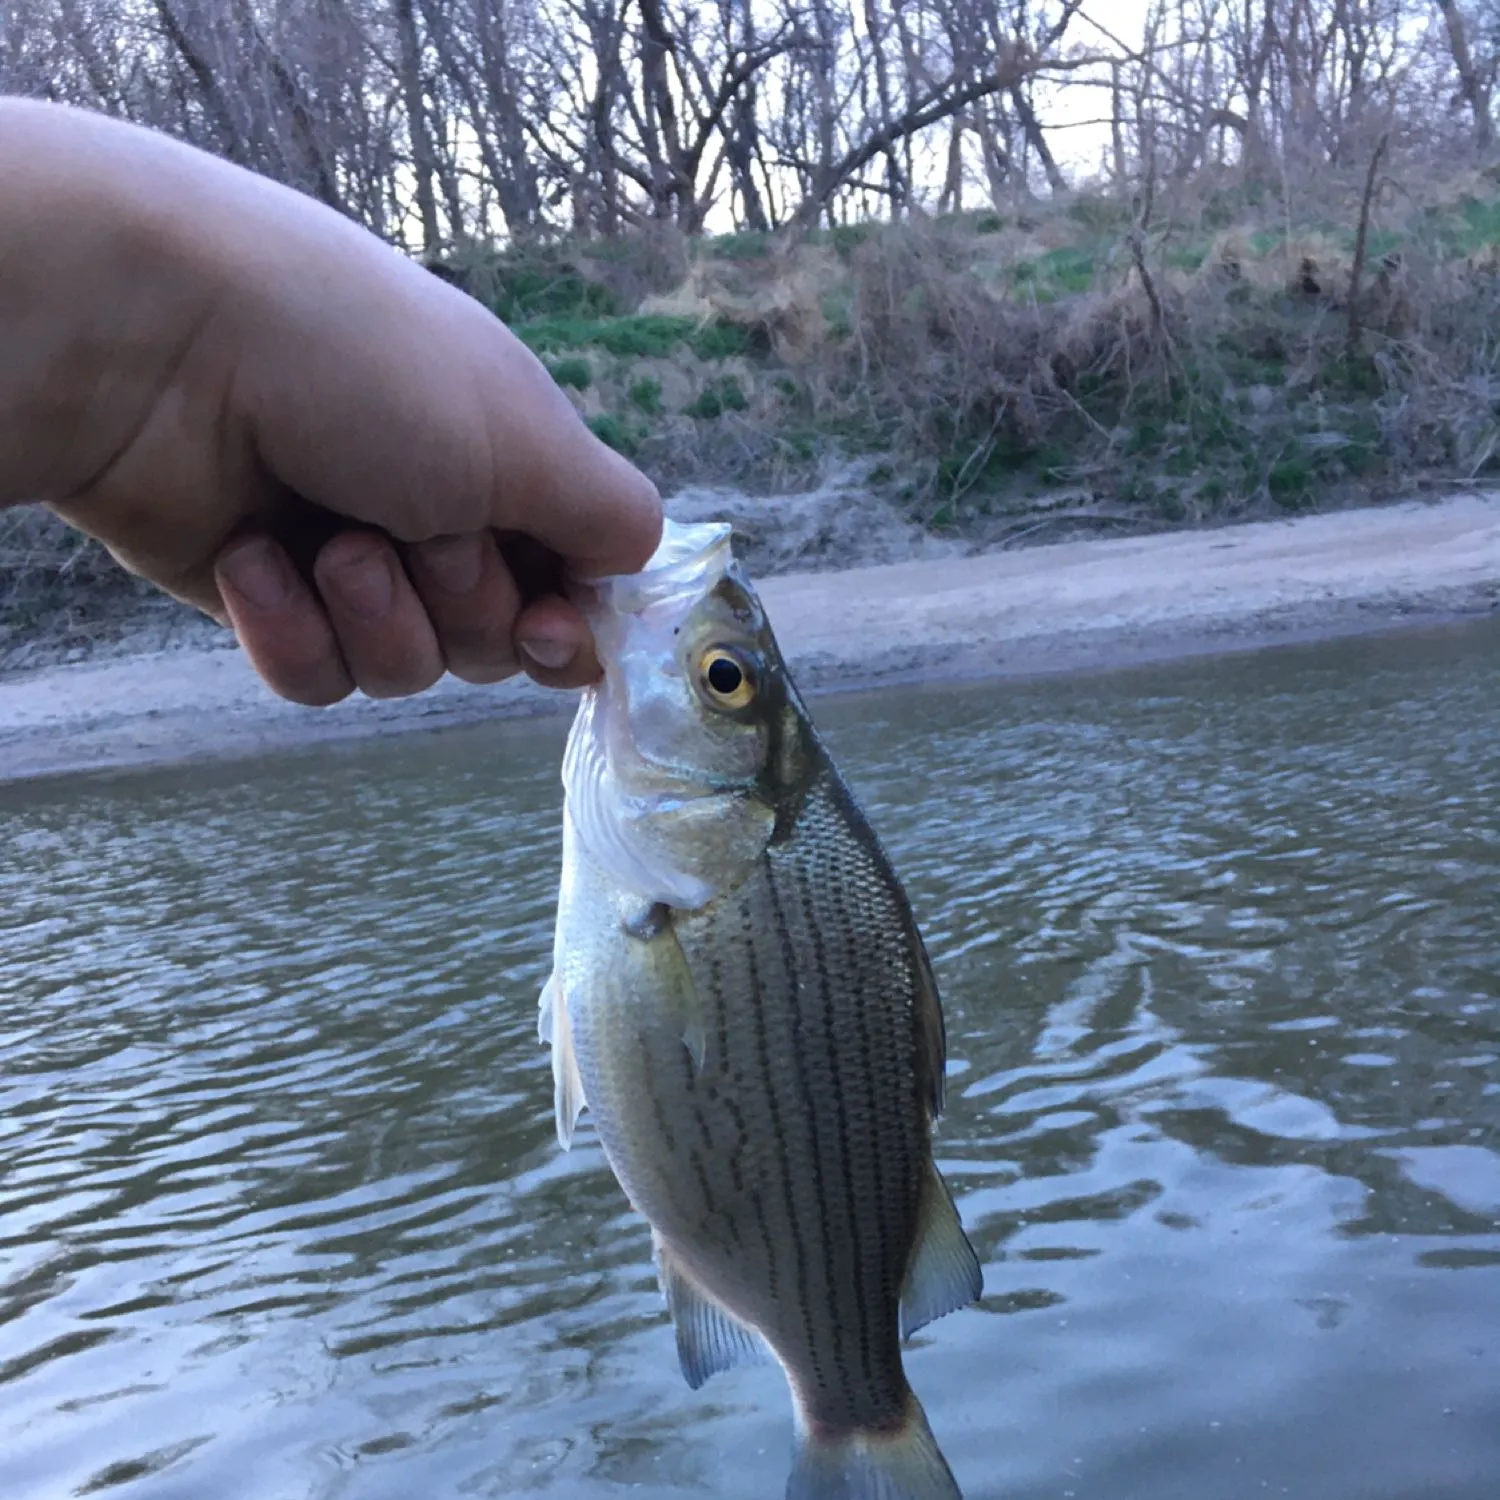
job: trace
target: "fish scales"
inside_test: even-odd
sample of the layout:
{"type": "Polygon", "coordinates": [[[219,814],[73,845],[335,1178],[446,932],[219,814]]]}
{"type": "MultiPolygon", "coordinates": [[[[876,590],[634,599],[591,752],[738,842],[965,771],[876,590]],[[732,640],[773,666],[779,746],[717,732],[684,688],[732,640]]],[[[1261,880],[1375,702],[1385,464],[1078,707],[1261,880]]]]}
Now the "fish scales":
{"type": "MultiPolygon", "coordinates": [[[[951,1500],[959,1494],[901,1369],[902,1331],[976,1296],[979,1270],[930,1156],[930,1122],[941,1101],[943,1028],[926,956],[897,878],[826,754],[788,680],[749,587],[732,577],[716,591],[733,605],[717,632],[754,625],[767,710],[731,801],[721,780],[695,802],[653,762],[640,771],[622,724],[647,741],[662,719],[654,680],[636,681],[635,718],[608,702],[611,680],[579,720],[591,741],[573,746],[554,978],[543,1001],[543,1029],[553,1043],[561,1136],[585,1098],[611,1166],[633,1205],[650,1223],[685,1374],[693,1384],[767,1346],[788,1375],[801,1434],[788,1494],[794,1500],[951,1500]],[[657,855],[666,846],[680,849],[681,870],[664,868],[657,855]],[[681,895],[702,870],[711,877],[703,894],[681,895]],[[643,811],[652,843],[632,823],[643,811]]],[[[595,620],[608,675],[610,634],[595,620]]]]}
{"type": "MultiPolygon", "coordinates": [[[[733,895],[675,921],[676,937],[705,1004],[708,1041],[702,1067],[695,1068],[669,1013],[643,1023],[642,1008],[599,986],[580,990],[569,1006],[579,1069],[609,1161],[631,1200],[722,1305],[761,1332],[787,1364],[812,1376],[802,1394],[814,1418],[830,1425],[892,1425],[905,1412],[896,1311],[905,1251],[915,1234],[923,1141],[916,1110],[891,1109],[892,1100],[919,1090],[912,960],[873,860],[855,841],[818,837],[832,797],[822,788],[808,796],[800,829],[733,895]],[[863,1025],[870,1005],[907,1017],[900,1029],[863,1025]],[[744,1256],[756,1257],[760,1277],[747,1278],[744,1256]]],[[[604,969],[633,975],[627,935],[604,969]]]]}

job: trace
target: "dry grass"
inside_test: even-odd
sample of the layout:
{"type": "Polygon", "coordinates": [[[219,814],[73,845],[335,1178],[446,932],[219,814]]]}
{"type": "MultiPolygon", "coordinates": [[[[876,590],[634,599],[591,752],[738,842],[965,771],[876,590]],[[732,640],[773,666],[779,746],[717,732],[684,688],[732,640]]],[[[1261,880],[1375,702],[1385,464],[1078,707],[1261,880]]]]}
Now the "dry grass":
{"type": "Polygon", "coordinates": [[[63,660],[81,659],[128,637],[154,645],[217,632],[192,611],[124,571],[99,544],[72,530],[42,507],[26,506],[0,511],[0,672],[63,660]]]}
{"type": "Polygon", "coordinates": [[[1109,218],[1112,205],[1079,200],[1041,226],[1034,217],[986,236],[969,224],[909,223],[871,237],[850,253],[848,335],[825,352],[818,413],[882,437],[904,475],[907,498],[927,523],[990,536],[1038,513],[1097,526],[1175,522],[1360,501],[1426,482],[1475,479],[1500,459],[1500,191],[1481,178],[1459,193],[1446,184],[1424,201],[1390,193],[1371,213],[1357,307],[1349,305],[1360,207],[1357,182],[1322,199],[1318,221],[1293,225],[1266,209],[1227,226],[1165,218],[1152,230],[1109,218]],[[1060,221],[1074,224],[1071,244],[1060,234],[1060,221]]]}
{"type": "MultiPolygon", "coordinates": [[[[1494,459],[1492,320],[1500,242],[1500,186],[1484,172],[1385,171],[1358,163],[1258,195],[1234,183],[1156,195],[1150,207],[1080,194],[1043,206],[790,238],[741,234],[690,245],[676,284],[582,319],[518,325],[543,330],[554,350],[573,337],[584,377],[572,394],[586,417],[669,487],[703,480],[766,489],[808,481],[829,451],[882,456],[891,488],[923,523],[983,540],[1018,528],[1035,536],[1031,518],[1109,528],[1347,503],[1427,481],[1475,477],[1494,459]],[[706,336],[707,347],[643,348],[665,323],[706,336]],[[1361,219],[1367,231],[1357,307],[1348,303],[1361,219]],[[711,397],[725,379],[744,396],[730,407],[711,397]],[[648,412],[631,395],[645,378],[657,394],[648,412]]],[[[553,268],[570,263],[595,295],[598,247],[551,250],[553,268]]],[[[525,286],[536,268],[501,257],[490,276],[525,286]]],[[[611,246],[616,285],[628,285],[629,244],[611,246]]],[[[660,273],[661,248],[648,241],[642,253],[660,273]]]]}

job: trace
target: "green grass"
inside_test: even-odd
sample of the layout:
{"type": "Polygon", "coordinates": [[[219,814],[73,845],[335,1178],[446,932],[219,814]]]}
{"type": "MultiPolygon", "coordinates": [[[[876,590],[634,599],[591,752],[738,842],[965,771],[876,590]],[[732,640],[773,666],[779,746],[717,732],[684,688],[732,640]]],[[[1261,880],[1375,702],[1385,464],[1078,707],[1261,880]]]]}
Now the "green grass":
{"type": "Polygon", "coordinates": [[[1191,273],[1200,269],[1208,257],[1208,245],[1200,243],[1181,243],[1168,246],[1162,251],[1162,260],[1171,268],[1191,273]]]}
{"type": "Polygon", "coordinates": [[[597,318],[614,315],[618,310],[615,297],[607,288],[568,269],[508,265],[501,261],[488,268],[489,292],[483,299],[500,318],[509,324],[545,317],[597,318]]]}
{"type": "MultiPolygon", "coordinates": [[[[1040,408],[994,429],[994,408],[982,395],[996,375],[979,369],[966,387],[937,391],[926,381],[904,388],[910,410],[882,407],[879,392],[861,390],[850,359],[868,268],[861,259],[821,294],[830,358],[813,377],[778,366],[764,333],[734,324],[658,315],[600,313],[565,304],[584,295],[565,281],[545,292],[555,308],[520,323],[520,336],[549,359],[554,378],[583,390],[590,352],[705,365],[734,359],[734,375],[695,379],[681,411],[703,425],[752,408],[770,425],[776,451],[799,458],[827,444],[882,457],[909,472],[927,518],[940,503],[956,520],[1017,497],[1078,482],[1171,521],[1260,503],[1291,512],[1309,507],[1341,483],[1386,483],[1407,464],[1380,406],[1392,374],[1371,357],[1384,333],[1373,325],[1357,358],[1345,358],[1342,317],[1327,302],[1251,275],[1232,282],[1196,278],[1209,262],[1216,228],[1237,225],[1245,259],[1280,262],[1288,242],[1312,234],[1341,251],[1345,272],[1358,225],[1332,202],[1289,227],[1240,192],[1194,218],[1164,218],[1145,246],[1148,261],[1174,290],[1179,325],[1171,358],[1108,355],[1121,330],[1105,330],[1102,357],[1067,377],[1067,402],[1040,390],[1040,408]]],[[[980,238],[1021,234],[1012,218],[988,210],[945,214],[926,232],[942,235],[930,279],[923,266],[896,283],[891,314],[910,331],[899,350],[927,348],[941,384],[944,361],[965,356],[936,333],[945,277],[968,274],[1039,307],[1130,284],[1134,276],[1123,238],[1133,221],[1127,205],[1085,195],[1048,223],[1066,239],[1007,268],[980,238]]],[[[1368,280],[1387,256],[1411,254],[1410,265],[1481,254],[1500,245],[1500,197],[1483,195],[1419,213],[1378,210],[1367,234],[1368,280]]],[[[591,374],[617,415],[593,420],[602,438],[625,452],[641,450],[664,408],[661,381],[594,359],[591,374]]],[[[742,232],[705,241],[695,254],[752,268],[773,253],[771,237],[742,232]]],[[[847,259],[862,245],[879,261],[883,226],[859,223],[809,235],[847,259]]],[[[1337,274],[1325,267],[1324,293],[1337,293],[1337,274]]]]}
{"type": "Polygon", "coordinates": [[[852,322],[854,298],[852,288],[842,287],[821,295],[819,305],[822,314],[834,339],[846,339],[852,331],[852,322]]]}
{"type": "Polygon", "coordinates": [[[1465,253],[1472,253],[1478,250],[1500,244],[1500,199],[1484,201],[1469,199],[1463,203],[1461,211],[1463,226],[1460,242],[1465,253]]]}
{"type": "Polygon", "coordinates": [[[685,345],[698,359],[711,360],[747,355],[756,349],[756,340],[751,331],[723,321],[701,325],[691,318],[657,314],[637,314],[628,316],[597,318],[562,315],[542,317],[515,325],[513,331],[537,354],[596,348],[620,358],[664,358],[685,345]]]}
{"type": "Polygon", "coordinates": [[[1500,244],[1500,199],[1479,199],[1469,196],[1462,199],[1455,209],[1430,209],[1423,215],[1416,238],[1434,243],[1445,255],[1457,257],[1475,255],[1500,244]]]}
{"type": "Polygon", "coordinates": [[[1012,283],[1043,302],[1089,291],[1095,285],[1096,255],[1093,246],[1065,246],[1046,252],[1039,257],[1018,262],[1012,274],[1012,283]]]}
{"type": "Polygon", "coordinates": [[[846,257],[881,231],[880,225],[870,222],[858,222],[851,224],[836,225],[831,229],[815,229],[808,234],[808,243],[822,245],[831,245],[839,255],[846,257]]]}
{"type": "Polygon", "coordinates": [[[652,314],[610,318],[583,318],[571,316],[550,316],[519,324],[513,331],[538,354],[595,347],[619,357],[664,357],[691,337],[697,326],[693,319],[652,314]]]}
{"type": "Polygon", "coordinates": [[[1122,200],[1090,194],[1079,194],[1067,208],[1067,216],[1096,235],[1122,233],[1131,226],[1133,214],[1132,206],[1122,200]]]}

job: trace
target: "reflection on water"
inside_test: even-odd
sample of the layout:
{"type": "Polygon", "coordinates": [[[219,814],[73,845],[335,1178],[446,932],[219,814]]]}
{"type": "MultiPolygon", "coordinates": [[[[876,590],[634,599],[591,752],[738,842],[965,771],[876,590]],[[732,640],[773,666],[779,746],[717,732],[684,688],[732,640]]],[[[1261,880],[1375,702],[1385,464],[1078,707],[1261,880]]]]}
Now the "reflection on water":
{"type": "MultiPolygon", "coordinates": [[[[968,1498],[1301,1496],[1327,1500],[1492,1500],[1500,1480],[1500,632],[1489,626],[1054,682],[822,704],[818,715],[909,884],[946,992],[953,1079],[938,1151],[987,1268],[984,1303],[925,1329],[907,1363],[968,1498]]],[[[777,1496],[788,1465],[789,1410],[775,1370],[734,1371],[694,1394],[680,1381],[640,1222],[628,1212],[589,1134],[564,1157],[552,1137],[549,1070],[533,1024],[551,936],[561,726],[511,726],[303,759],[0,790],[0,1495],[290,1498],[777,1496]]]]}

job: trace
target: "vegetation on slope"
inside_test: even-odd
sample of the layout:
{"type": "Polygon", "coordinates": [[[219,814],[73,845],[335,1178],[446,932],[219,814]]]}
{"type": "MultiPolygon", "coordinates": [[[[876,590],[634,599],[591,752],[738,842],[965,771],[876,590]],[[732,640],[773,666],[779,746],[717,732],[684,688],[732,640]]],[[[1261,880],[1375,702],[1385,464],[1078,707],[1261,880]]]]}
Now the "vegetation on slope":
{"type": "Polygon", "coordinates": [[[1029,528],[1040,509],[1099,524],[1157,524],[1289,511],[1382,495],[1431,480],[1471,480],[1492,470],[1500,449],[1500,356],[1491,334],[1500,305],[1500,193],[1493,178],[1474,172],[1415,196],[1368,177],[1325,181],[1310,210],[1292,218],[1284,202],[1225,192],[1143,226],[1130,205],[1081,194],[1052,207],[858,226],[791,239],[745,234],[664,245],[661,239],[482,256],[444,270],[502,313],[546,362],[593,428],[670,486],[695,480],[795,486],[833,449],[871,456],[872,469],[926,525],[988,536],[1007,521],[1029,528]]]}
{"type": "MultiPolygon", "coordinates": [[[[779,235],[745,233],[690,240],[667,228],[621,239],[472,253],[433,266],[506,319],[549,369],[594,431],[671,489],[694,482],[788,491],[813,482],[832,458],[863,458],[871,484],[926,527],[988,544],[1293,511],[1384,497],[1428,483],[1479,480],[1500,461],[1500,183],[1478,170],[1421,185],[1365,171],[1326,176],[1298,202],[1240,188],[1152,206],[1082,193],[1016,209],[779,235]]],[[[90,640],[119,601],[133,609],[143,592],[97,551],[33,511],[0,516],[0,631],[90,640]]]]}

